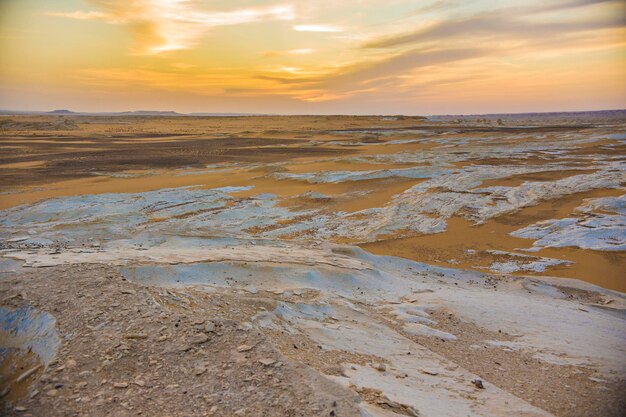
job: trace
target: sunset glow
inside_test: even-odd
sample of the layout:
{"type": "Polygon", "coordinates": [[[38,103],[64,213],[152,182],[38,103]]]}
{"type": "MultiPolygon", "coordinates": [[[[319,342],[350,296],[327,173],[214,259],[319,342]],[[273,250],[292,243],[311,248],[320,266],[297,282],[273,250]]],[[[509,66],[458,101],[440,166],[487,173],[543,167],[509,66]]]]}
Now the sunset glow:
{"type": "Polygon", "coordinates": [[[77,111],[172,110],[183,112],[250,112],[263,113],[422,114],[586,110],[626,108],[626,7],[623,1],[580,0],[473,2],[396,0],[311,1],[121,0],[8,0],[0,4],[0,109],[43,110],[66,108],[77,111]]]}

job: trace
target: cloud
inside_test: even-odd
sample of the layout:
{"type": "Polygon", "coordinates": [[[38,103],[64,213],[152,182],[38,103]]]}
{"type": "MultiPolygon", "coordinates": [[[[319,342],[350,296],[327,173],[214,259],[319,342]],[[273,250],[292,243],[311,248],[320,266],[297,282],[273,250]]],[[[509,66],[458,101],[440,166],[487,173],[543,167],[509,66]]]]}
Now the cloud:
{"type": "Polygon", "coordinates": [[[311,24],[307,25],[297,25],[293,26],[293,30],[301,32],[317,32],[332,33],[343,32],[344,29],[336,26],[331,25],[317,24],[311,24]]]}
{"type": "Polygon", "coordinates": [[[95,11],[90,11],[86,12],[80,11],[76,11],[72,12],[47,12],[46,14],[50,16],[67,18],[79,20],[106,20],[110,18],[110,17],[107,13],[95,11]]]}
{"type": "Polygon", "coordinates": [[[263,57],[275,57],[291,55],[304,55],[313,53],[316,50],[309,48],[301,48],[297,49],[293,49],[284,51],[262,51],[259,55],[263,57]]]}
{"type": "Polygon", "coordinates": [[[602,3],[612,3],[616,1],[600,0],[573,0],[546,6],[509,8],[496,11],[489,11],[466,17],[442,20],[427,27],[403,33],[380,37],[363,44],[364,48],[392,48],[409,44],[415,44],[432,41],[442,42],[454,37],[479,39],[480,38],[497,38],[501,39],[512,38],[521,41],[532,39],[543,39],[547,37],[562,37],[579,32],[626,27],[626,18],[619,14],[608,17],[584,17],[577,20],[539,21],[533,21],[532,15],[539,13],[602,3]]]}
{"type": "Polygon", "coordinates": [[[273,20],[292,20],[296,16],[292,5],[277,5],[266,7],[239,9],[230,11],[208,11],[200,7],[200,2],[196,0],[93,0],[89,1],[101,11],[49,12],[48,15],[81,20],[101,20],[111,24],[128,25],[135,43],[132,52],[141,55],[150,55],[170,51],[188,49],[196,45],[200,38],[212,27],[273,20]]]}

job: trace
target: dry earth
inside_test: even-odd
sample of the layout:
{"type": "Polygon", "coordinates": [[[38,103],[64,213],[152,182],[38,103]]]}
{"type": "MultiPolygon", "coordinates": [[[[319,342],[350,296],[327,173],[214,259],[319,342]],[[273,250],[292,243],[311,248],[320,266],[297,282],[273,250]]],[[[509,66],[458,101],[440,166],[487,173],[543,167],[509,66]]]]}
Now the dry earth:
{"type": "Polygon", "coordinates": [[[2,407],[7,415],[194,415],[459,416],[622,416],[626,411],[626,295],[626,226],[624,201],[626,126],[622,112],[482,119],[379,117],[179,117],[13,116],[0,119],[0,363],[2,407]]]}

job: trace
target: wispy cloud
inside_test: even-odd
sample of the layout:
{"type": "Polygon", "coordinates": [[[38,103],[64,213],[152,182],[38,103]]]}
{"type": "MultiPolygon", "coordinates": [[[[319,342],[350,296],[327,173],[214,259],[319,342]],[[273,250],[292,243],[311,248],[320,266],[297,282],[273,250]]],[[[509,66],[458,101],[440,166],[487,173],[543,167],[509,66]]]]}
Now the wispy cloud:
{"type": "Polygon", "coordinates": [[[409,44],[436,40],[440,42],[455,37],[471,37],[476,40],[481,37],[497,37],[501,39],[512,38],[521,41],[532,39],[541,39],[547,36],[556,37],[561,37],[577,32],[617,28],[626,26],[623,18],[619,16],[609,19],[603,19],[568,22],[532,22],[510,17],[502,13],[493,12],[474,16],[468,18],[452,20],[437,23],[427,28],[405,33],[375,39],[365,44],[365,48],[389,48],[409,44]]]}
{"type": "Polygon", "coordinates": [[[135,44],[132,51],[136,54],[156,54],[168,51],[187,49],[192,48],[206,32],[210,28],[218,26],[233,25],[270,20],[292,20],[295,16],[293,5],[276,5],[265,7],[240,9],[231,11],[213,11],[202,9],[198,0],[90,0],[100,11],[49,12],[48,15],[82,20],[101,20],[111,24],[125,25],[129,27],[134,38],[135,44]]]}
{"type": "Polygon", "coordinates": [[[260,56],[267,57],[278,57],[292,55],[306,55],[315,52],[315,50],[311,48],[297,48],[299,49],[294,49],[282,51],[264,51],[260,53],[260,56]]]}
{"type": "Polygon", "coordinates": [[[301,32],[312,32],[333,33],[342,32],[345,30],[340,27],[332,25],[318,24],[308,24],[304,25],[297,25],[293,26],[293,30],[301,32]]]}

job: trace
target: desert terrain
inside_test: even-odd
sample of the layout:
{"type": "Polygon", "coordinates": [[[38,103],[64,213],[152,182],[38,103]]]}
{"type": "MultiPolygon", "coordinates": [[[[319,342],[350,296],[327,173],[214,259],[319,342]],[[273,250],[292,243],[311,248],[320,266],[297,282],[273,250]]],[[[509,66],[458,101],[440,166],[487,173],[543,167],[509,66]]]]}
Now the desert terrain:
{"type": "Polygon", "coordinates": [[[0,115],[0,402],[5,415],[322,416],[623,416],[626,411],[626,202],[626,112],[459,117],[299,116],[193,117],[65,115],[0,115]]]}

